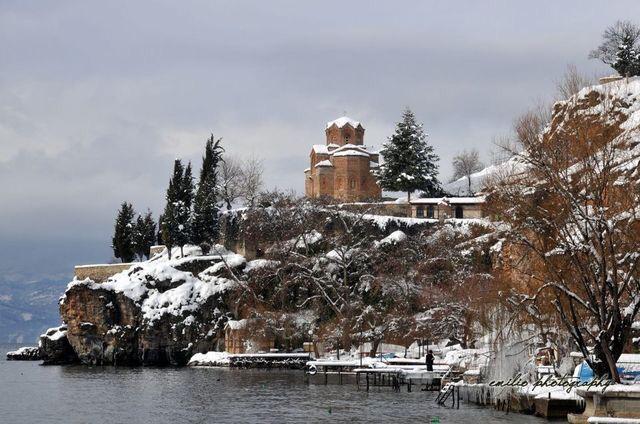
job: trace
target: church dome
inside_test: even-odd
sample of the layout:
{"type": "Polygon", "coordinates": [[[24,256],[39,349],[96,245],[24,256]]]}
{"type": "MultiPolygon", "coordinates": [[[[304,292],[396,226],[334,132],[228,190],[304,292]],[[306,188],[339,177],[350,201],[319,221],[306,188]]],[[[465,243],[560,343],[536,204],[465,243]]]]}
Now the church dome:
{"type": "Polygon", "coordinates": [[[356,128],[361,125],[361,123],[352,119],[352,118],[345,116],[343,116],[327,123],[326,127],[327,129],[335,125],[339,128],[341,128],[348,124],[349,125],[354,128],[356,128]]]}

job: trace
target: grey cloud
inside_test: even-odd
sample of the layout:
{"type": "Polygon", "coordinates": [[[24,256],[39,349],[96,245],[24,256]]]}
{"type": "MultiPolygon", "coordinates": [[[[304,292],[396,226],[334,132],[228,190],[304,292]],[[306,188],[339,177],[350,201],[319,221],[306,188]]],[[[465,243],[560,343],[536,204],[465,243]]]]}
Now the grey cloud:
{"type": "Polygon", "coordinates": [[[324,123],[346,112],[366,125],[366,143],[378,147],[389,135],[404,106],[412,106],[441,157],[442,179],[449,178],[451,157],[462,148],[476,147],[488,152],[493,136],[507,132],[514,117],[540,98],[551,99],[556,80],[570,62],[589,74],[610,72],[605,66],[585,58],[605,27],[620,18],[639,15],[637,2],[623,1],[603,5],[600,1],[540,2],[413,1],[407,2],[332,1],[314,2],[284,1],[265,2],[231,1],[46,2],[6,0],[0,8],[0,240],[3,247],[18,240],[45,240],[50,247],[62,240],[67,256],[98,260],[105,260],[109,250],[86,247],[108,244],[114,212],[122,200],[132,201],[138,209],[160,211],[173,157],[180,156],[198,166],[203,142],[210,132],[223,137],[228,152],[239,156],[254,153],[264,158],[268,186],[301,191],[310,145],[322,142],[324,123]]]}

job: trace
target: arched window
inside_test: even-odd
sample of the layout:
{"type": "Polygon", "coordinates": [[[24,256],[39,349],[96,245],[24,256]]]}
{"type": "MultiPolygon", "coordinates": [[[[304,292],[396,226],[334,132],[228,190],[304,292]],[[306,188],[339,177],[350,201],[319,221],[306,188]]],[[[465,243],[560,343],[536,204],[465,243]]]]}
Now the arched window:
{"type": "Polygon", "coordinates": [[[455,218],[462,219],[463,217],[463,207],[461,206],[456,206],[455,211],[455,218]]]}

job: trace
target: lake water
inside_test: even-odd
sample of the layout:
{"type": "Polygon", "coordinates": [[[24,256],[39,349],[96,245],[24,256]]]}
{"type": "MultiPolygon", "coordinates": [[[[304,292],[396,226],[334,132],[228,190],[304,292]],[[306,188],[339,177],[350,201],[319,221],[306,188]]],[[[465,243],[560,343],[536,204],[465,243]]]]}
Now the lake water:
{"type": "MultiPolygon", "coordinates": [[[[237,370],[214,368],[182,369],[92,367],[76,366],[42,366],[37,362],[6,361],[0,358],[0,423],[264,423],[361,422],[430,422],[430,418],[439,417],[440,423],[542,423],[546,421],[529,416],[500,412],[487,408],[480,408],[462,403],[458,411],[434,405],[435,392],[396,393],[387,388],[370,392],[358,391],[354,385],[306,385],[302,371],[284,371],[237,370]]],[[[2,355],[15,346],[0,345],[2,355]]]]}

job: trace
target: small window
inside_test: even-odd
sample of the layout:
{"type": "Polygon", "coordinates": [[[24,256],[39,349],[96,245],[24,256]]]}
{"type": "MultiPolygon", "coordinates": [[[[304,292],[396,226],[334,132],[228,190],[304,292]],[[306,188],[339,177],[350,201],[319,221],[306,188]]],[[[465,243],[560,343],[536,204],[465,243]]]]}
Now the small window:
{"type": "Polygon", "coordinates": [[[349,183],[351,189],[355,189],[356,185],[356,183],[355,179],[351,179],[350,178],[349,183]]]}
{"type": "Polygon", "coordinates": [[[416,217],[419,218],[423,218],[424,216],[424,208],[422,206],[418,206],[416,209],[416,217]]]}
{"type": "Polygon", "coordinates": [[[349,144],[350,138],[349,136],[345,136],[344,141],[345,139],[345,144],[349,144]]]}
{"type": "Polygon", "coordinates": [[[435,209],[433,205],[429,205],[427,208],[427,218],[433,219],[435,216],[435,209]]]}

